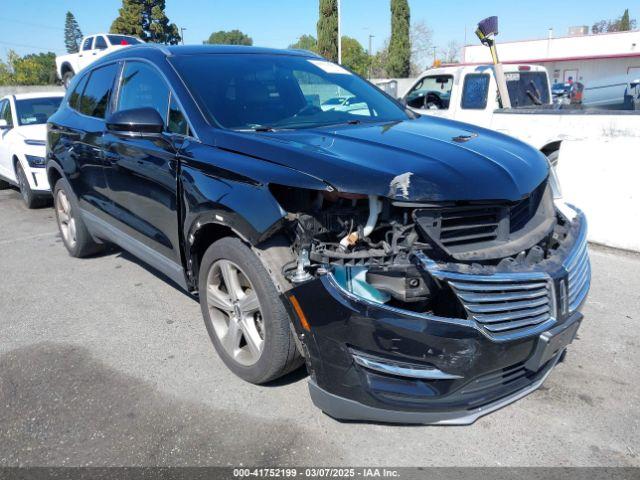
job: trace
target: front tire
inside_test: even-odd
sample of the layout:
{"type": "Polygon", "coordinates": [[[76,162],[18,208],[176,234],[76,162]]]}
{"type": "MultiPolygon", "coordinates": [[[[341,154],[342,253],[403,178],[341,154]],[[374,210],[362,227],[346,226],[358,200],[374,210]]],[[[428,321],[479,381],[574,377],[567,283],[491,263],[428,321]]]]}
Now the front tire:
{"type": "Polygon", "coordinates": [[[290,319],[284,304],[270,276],[256,254],[238,238],[226,237],[212,244],[205,253],[201,262],[199,277],[199,297],[205,324],[213,344],[222,360],[233,373],[250,383],[261,384],[271,381],[293,370],[302,364],[290,326],[290,319]]]}
{"type": "Polygon", "coordinates": [[[37,197],[31,188],[26,175],[22,166],[19,161],[17,162],[15,171],[17,180],[21,195],[25,204],[28,209],[33,209],[43,205],[44,202],[42,198],[37,197]]]}
{"type": "Polygon", "coordinates": [[[101,249],[101,245],[97,244],[91,236],[82,218],[80,209],[73,195],[69,183],[64,179],[59,179],[56,183],[53,191],[54,197],[54,208],[59,229],[65,246],[72,257],[80,258],[88,256],[97,252],[101,249]]]}

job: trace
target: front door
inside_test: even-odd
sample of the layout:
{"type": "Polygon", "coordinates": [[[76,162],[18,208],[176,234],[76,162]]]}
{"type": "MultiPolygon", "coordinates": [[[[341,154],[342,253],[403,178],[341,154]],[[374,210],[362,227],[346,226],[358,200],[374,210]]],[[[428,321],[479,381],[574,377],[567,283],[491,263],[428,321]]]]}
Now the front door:
{"type": "Polygon", "coordinates": [[[127,61],[123,70],[116,111],[145,107],[155,108],[165,121],[167,134],[156,138],[134,137],[107,131],[105,138],[105,172],[109,188],[109,194],[114,210],[115,226],[129,236],[175,263],[181,264],[179,241],[177,193],[178,163],[176,143],[173,133],[186,134],[185,122],[180,120],[183,116],[171,94],[169,87],[154,66],[142,61],[127,61]]]}

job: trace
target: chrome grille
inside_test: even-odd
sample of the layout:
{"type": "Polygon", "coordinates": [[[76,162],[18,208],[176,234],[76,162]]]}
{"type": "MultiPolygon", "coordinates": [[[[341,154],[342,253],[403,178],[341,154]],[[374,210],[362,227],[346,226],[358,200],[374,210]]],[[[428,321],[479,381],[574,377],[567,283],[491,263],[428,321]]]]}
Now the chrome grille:
{"type": "Polygon", "coordinates": [[[587,245],[586,232],[584,228],[577,242],[577,248],[571,256],[565,261],[564,266],[568,273],[568,300],[570,312],[576,310],[582,302],[589,290],[590,284],[591,271],[587,245]]]}
{"type": "Polygon", "coordinates": [[[505,276],[497,275],[485,276],[461,276],[457,275],[455,279],[446,279],[466,310],[468,316],[483,326],[488,331],[496,334],[509,332],[539,325],[553,319],[553,293],[551,283],[548,277],[544,276],[537,277],[526,274],[505,276]]]}

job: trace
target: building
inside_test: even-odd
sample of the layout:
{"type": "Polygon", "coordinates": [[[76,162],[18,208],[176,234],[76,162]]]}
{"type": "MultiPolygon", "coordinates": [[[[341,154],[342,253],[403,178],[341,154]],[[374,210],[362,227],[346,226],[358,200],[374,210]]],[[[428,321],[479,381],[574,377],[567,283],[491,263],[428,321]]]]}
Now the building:
{"type": "MultiPolygon", "coordinates": [[[[545,39],[516,41],[500,43],[498,38],[498,53],[502,63],[526,63],[542,65],[548,69],[551,83],[566,83],[572,81],[580,81],[584,86],[583,104],[604,108],[622,108],[625,103],[625,94],[631,94],[629,83],[640,78],[640,30],[592,35],[587,34],[588,27],[573,27],[570,31],[571,35],[563,37],[553,37],[553,30],[549,30],[549,37],[545,39]]],[[[462,63],[475,64],[491,63],[489,48],[482,45],[470,45],[463,48],[462,63]]]]}

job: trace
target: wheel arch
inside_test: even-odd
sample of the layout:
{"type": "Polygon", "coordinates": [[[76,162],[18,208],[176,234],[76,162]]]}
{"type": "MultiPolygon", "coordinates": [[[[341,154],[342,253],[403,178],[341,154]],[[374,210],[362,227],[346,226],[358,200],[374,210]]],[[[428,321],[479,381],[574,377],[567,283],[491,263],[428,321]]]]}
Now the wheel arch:
{"type": "Polygon", "coordinates": [[[543,146],[540,150],[545,156],[548,156],[554,152],[559,150],[562,142],[562,140],[555,140],[557,141],[550,142],[543,146]]]}
{"type": "Polygon", "coordinates": [[[63,62],[60,68],[61,76],[68,72],[72,72],[75,76],[75,72],[73,68],[69,62],[68,61],[64,61],[66,62],[63,62]]]}
{"type": "Polygon", "coordinates": [[[53,162],[48,163],[46,173],[47,173],[47,177],[51,191],[53,192],[55,185],[63,176],[63,174],[58,165],[53,162]]]}

